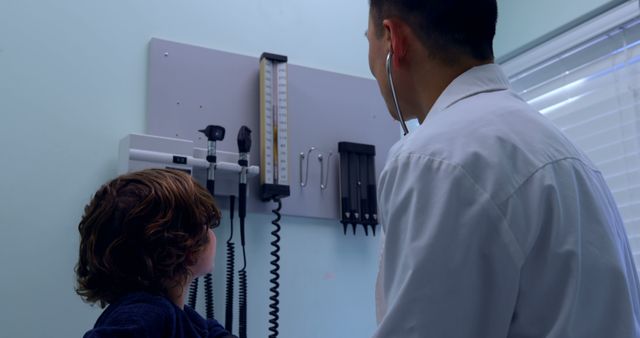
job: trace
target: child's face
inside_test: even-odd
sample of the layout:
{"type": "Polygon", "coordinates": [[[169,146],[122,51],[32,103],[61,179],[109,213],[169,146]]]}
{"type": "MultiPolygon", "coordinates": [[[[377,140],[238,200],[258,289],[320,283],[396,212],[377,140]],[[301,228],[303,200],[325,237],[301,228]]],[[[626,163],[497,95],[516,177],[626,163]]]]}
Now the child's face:
{"type": "Polygon", "coordinates": [[[209,241],[205,248],[200,252],[200,256],[198,257],[196,262],[191,268],[194,277],[199,277],[207,274],[213,271],[214,264],[216,251],[216,237],[212,229],[208,230],[209,241]]]}

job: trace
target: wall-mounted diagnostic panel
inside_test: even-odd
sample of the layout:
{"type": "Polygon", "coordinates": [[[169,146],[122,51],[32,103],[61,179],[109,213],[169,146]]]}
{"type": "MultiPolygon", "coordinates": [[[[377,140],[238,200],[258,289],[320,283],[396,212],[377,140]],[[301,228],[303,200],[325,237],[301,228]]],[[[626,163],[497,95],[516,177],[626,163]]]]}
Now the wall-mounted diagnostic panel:
{"type": "MultiPolygon", "coordinates": [[[[207,137],[198,131],[211,124],[224,127],[229,135],[245,126],[252,130],[256,146],[249,149],[250,165],[261,167],[259,178],[249,177],[247,211],[257,213],[272,213],[272,206],[263,200],[272,200],[276,197],[290,196],[282,206],[283,215],[341,220],[338,157],[337,141],[343,140],[375,146],[379,154],[385,154],[400,137],[397,125],[388,113],[375,80],[329,72],[291,64],[285,56],[267,53],[254,57],[240,55],[158,39],[150,41],[149,52],[147,134],[192,141],[197,148],[207,149],[207,137]],[[301,152],[306,156],[301,164],[301,152]],[[300,184],[300,177],[304,178],[304,184],[300,184]]],[[[237,162],[238,150],[232,137],[216,143],[218,154],[233,153],[236,157],[224,161],[237,162]]],[[[385,161],[385,155],[375,157],[375,170],[378,175],[385,161]]],[[[217,185],[223,185],[216,172],[216,194],[226,197],[226,187],[218,189],[217,185]]],[[[224,199],[220,206],[227,207],[224,199]]]]}

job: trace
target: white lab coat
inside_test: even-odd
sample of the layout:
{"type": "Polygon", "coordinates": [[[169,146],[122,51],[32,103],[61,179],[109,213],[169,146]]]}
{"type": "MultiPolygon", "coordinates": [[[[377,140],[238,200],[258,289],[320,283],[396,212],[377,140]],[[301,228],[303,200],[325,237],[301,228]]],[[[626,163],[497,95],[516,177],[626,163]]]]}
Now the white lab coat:
{"type": "Polygon", "coordinates": [[[510,337],[607,338],[640,336],[639,283],[622,220],[611,194],[601,174],[591,161],[543,116],[534,110],[509,89],[508,81],[498,65],[485,65],[470,70],[455,80],[439,98],[422,125],[392,147],[380,178],[378,196],[384,235],[382,256],[377,288],[378,338],[419,338],[432,337],[489,338],[510,337]]]}

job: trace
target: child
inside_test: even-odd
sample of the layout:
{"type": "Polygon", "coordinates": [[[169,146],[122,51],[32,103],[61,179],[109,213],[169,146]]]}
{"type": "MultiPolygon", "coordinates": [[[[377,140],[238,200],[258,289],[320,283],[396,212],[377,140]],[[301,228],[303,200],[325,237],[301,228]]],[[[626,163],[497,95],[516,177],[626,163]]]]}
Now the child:
{"type": "Polygon", "coordinates": [[[102,186],[85,209],[79,226],[80,238],[79,260],[76,267],[77,281],[77,292],[87,303],[97,303],[102,307],[109,305],[98,319],[93,329],[85,334],[84,338],[112,337],[233,338],[216,320],[206,320],[189,307],[184,305],[185,292],[193,279],[211,271],[215,254],[216,239],[212,229],[218,225],[220,215],[210,194],[188,175],[174,170],[152,169],[123,175],[102,186]]]}

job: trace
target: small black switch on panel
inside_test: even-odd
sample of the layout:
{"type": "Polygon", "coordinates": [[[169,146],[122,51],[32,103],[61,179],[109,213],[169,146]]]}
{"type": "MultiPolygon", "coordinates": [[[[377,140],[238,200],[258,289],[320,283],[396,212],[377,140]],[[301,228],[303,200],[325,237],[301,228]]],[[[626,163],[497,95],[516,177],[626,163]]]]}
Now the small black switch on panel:
{"type": "Polygon", "coordinates": [[[187,163],[187,157],[179,156],[173,156],[173,163],[178,164],[186,165],[187,163]]]}

